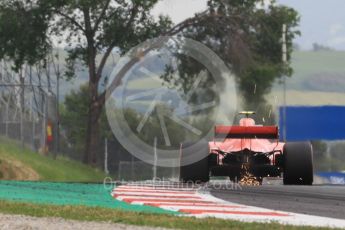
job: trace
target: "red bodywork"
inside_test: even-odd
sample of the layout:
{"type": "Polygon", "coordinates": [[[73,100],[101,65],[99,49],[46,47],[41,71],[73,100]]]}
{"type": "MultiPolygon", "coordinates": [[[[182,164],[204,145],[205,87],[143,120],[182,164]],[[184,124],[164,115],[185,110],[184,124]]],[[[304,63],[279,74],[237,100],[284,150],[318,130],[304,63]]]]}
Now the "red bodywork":
{"type": "Polygon", "coordinates": [[[271,164],[274,164],[275,155],[279,154],[283,151],[284,143],[278,141],[278,126],[261,126],[255,125],[255,121],[251,118],[241,118],[239,126],[215,126],[215,140],[210,142],[209,143],[210,153],[217,154],[219,150],[230,153],[233,152],[239,152],[246,149],[258,153],[265,153],[276,152],[270,156],[271,164]]]}
{"type": "Polygon", "coordinates": [[[240,120],[239,125],[235,126],[215,126],[215,137],[213,141],[207,142],[201,141],[199,145],[192,146],[181,144],[181,160],[180,177],[182,181],[186,182],[190,181],[195,182],[206,182],[210,180],[210,177],[227,177],[235,183],[239,182],[245,185],[255,185],[262,184],[263,178],[272,177],[278,178],[283,177],[283,183],[291,185],[311,185],[313,182],[313,156],[312,147],[309,142],[301,142],[285,143],[279,142],[278,126],[262,126],[256,125],[254,120],[248,117],[255,112],[245,111],[239,114],[248,116],[240,120]],[[182,164],[186,161],[188,154],[198,153],[201,156],[207,156],[200,160],[191,164],[182,164]]]}

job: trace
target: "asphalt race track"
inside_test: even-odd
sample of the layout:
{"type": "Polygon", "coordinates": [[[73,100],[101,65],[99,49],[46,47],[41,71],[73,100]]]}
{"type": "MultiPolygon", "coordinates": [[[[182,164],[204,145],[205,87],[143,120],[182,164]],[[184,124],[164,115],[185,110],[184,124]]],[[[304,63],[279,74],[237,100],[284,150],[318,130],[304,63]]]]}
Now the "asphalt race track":
{"type": "Polygon", "coordinates": [[[234,189],[220,186],[216,188],[211,188],[211,194],[216,197],[230,202],[239,203],[244,205],[253,206],[277,210],[297,213],[334,218],[341,219],[345,219],[345,186],[327,185],[299,186],[267,185],[258,186],[242,187],[242,189],[234,189]]]}

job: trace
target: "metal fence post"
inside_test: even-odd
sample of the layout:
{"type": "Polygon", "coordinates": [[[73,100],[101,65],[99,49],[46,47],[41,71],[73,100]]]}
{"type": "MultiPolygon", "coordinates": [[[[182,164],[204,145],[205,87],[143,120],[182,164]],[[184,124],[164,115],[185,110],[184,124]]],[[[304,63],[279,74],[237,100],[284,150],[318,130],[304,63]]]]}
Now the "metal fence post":
{"type": "Polygon", "coordinates": [[[154,140],[154,158],[153,173],[153,181],[155,181],[157,177],[157,159],[158,161],[157,152],[157,137],[155,137],[154,140]]]}
{"type": "Polygon", "coordinates": [[[109,174],[108,165],[108,141],[106,137],[105,140],[105,151],[104,155],[105,153],[104,160],[104,171],[107,175],[109,174]]]}

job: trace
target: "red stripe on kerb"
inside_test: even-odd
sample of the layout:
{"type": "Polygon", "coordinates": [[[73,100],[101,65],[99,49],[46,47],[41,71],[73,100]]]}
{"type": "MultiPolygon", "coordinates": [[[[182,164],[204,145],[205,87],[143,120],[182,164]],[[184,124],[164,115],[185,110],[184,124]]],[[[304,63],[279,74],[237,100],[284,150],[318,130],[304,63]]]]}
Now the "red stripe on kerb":
{"type": "Polygon", "coordinates": [[[242,215],[246,215],[265,216],[290,216],[287,214],[280,213],[274,212],[259,212],[241,211],[227,211],[209,210],[201,210],[185,209],[181,209],[177,211],[190,214],[227,214],[242,215]]]}
{"type": "Polygon", "coordinates": [[[196,200],[177,200],[171,199],[167,200],[161,199],[148,199],[142,198],[144,199],[137,198],[139,199],[133,198],[125,198],[121,200],[128,203],[137,202],[149,203],[152,202],[160,202],[161,204],[174,202],[175,203],[191,203],[192,206],[194,202],[195,203],[200,203],[209,204],[213,204],[215,203],[210,201],[196,200]]]}
{"type": "Polygon", "coordinates": [[[116,194],[116,191],[115,194],[112,196],[115,198],[123,196],[124,197],[144,197],[161,198],[172,198],[189,199],[194,199],[201,200],[202,198],[195,196],[171,196],[159,195],[149,194],[151,195],[135,194],[116,194]]]}

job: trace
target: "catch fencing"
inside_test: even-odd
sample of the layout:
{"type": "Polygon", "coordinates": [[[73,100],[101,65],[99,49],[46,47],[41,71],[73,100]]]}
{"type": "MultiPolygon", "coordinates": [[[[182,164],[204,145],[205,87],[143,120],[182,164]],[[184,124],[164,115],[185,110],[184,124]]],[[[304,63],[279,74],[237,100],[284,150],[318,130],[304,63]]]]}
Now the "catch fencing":
{"type": "Polygon", "coordinates": [[[38,64],[35,66],[24,65],[18,72],[13,71],[13,64],[11,61],[3,60],[0,63],[0,135],[19,141],[22,146],[26,146],[36,151],[40,151],[43,153],[50,151],[58,152],[58,124],[58,86],[59,72],[52,58],[48,64],[38,64]]]}

